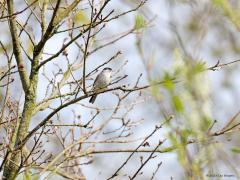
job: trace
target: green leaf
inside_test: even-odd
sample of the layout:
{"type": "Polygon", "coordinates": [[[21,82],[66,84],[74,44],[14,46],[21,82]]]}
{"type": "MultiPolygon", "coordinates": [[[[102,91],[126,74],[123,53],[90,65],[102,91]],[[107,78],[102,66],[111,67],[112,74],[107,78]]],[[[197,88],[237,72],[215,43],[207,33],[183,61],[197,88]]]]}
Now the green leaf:
{"type": "Polygon", "coordinates": [[[173,72],[175,76],[180,76],[184,74],[185,74],[187,66],[187,64],[186,64],[180,51],[178,48],[175,48],[173,52],[173,57],[174,61],[172,67],[173,72]]]}
{"type": "Polygon", "coordinates": [[[142,16],[141,15],[137,15],[135,18],[135,24],[134,28],[137,30],[141,29],[146,27],[146,22],[142,16]]]}
{"type": "Polygon", "coordinates": [[[161,99],[161,93],[159,91],[159,86],[152,86],[151,88],[151,92],[152,96],[156,98],[157,100],[161,99]]]}
{"type": "Polygon", "coordinates": [[[175,85],[172,80],[174,78],[167,72],[165,72],[164,76],[163,80],[164,78],[165,84],[164,82],[164,87],[169,91],[173,91],[175,87],[175,85]]]}
{"type": "Polygon", "coordinates": [[[240,153],[240,148],[238,147],[234,147],[230,150],[235,153],[240,153]]]}
{"type": "Polygon", "coordinates": [[[206,67],[206,62],[202,61],[198,61],[195,65],[194,69],[195,67],[195,72],[198,73],[205,71],[206,67]]]}
{"type": "Polygon", "coordinates": [[[89,23],[90,20],[88,18],[83,10],[79,10],[75,15],[74,18],[74,22],[78,24],[84,24],[89,23]]]}
{"type": "Polygon", "coordinates": [[[24,175],[24,179],[26,180],[30,180],[31,178],[31,173],[29,171],[25,171],[24,175]]]}
{"type": "Polygon", "coordinates": [[[204,131],[208,130],[209,128],[212,124],[212,120],[207,117],[203,116],[205,117],[203,117],[201,123],[202,121],[201,126],[201,130],[204,131]]]}
{"type": "Polygon", "coordinates": [[[184,109],[183,106],[182,102],[179,96],[174,95],[173,97],[172,95],[172,102],[177,112],[183,112],[184,109]]]}

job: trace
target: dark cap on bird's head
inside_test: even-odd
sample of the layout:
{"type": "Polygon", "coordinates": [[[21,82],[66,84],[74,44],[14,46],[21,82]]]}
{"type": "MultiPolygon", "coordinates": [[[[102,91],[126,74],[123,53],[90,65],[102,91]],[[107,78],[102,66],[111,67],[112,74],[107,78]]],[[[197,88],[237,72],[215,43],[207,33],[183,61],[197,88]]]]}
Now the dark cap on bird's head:
{"type": "Polygon", "coordinates": [[[108,67],[106,67],[102,70],[104,71],[108,71],[106,70],[111,71],[112,71],[112,69],[108,67]]]}

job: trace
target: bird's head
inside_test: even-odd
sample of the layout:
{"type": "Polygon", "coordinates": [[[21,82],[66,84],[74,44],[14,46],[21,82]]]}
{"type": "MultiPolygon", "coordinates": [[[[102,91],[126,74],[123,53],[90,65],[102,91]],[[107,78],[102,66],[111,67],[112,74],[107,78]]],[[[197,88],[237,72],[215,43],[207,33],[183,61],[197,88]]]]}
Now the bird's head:
{"type": "Polygon", "coordinates": [[[108,76],[111,77],[112,71],[112,69],[108,67],[107,67],[103,69],[102,72],[103,73],[108,76]]]}
{"type": "Polygon", "coordinates": [[[112,69],[108,67],[106,67],[102,70],[105,71],[110,71],[111,73],[112,69]]]}

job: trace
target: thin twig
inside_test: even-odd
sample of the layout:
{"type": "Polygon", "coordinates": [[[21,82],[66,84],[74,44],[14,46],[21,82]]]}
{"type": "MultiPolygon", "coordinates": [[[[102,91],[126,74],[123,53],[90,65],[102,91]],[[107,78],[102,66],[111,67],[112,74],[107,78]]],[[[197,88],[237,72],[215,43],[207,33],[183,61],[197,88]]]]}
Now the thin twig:
{"type": "Polygon", "coordinates": [[[224,63],[220,64],[220,60],[219,59],[215,65],[210,67],[205,70],[209,70],[214,71],[221,69],[222,67],[230,65],[234,63],[240,62],[240,58],[239,60],[235,60],[227,63],[224,63]]]}

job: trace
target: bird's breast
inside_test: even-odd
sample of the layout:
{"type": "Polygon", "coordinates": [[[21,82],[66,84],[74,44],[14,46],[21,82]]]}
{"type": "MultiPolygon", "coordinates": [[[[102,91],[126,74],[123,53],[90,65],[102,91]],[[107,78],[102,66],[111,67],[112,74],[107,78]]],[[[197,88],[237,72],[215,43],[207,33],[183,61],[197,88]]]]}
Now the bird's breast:
{"type": "Polygon", "coordinates": [[[96,81],[95,88],[103,88],[107,86],[110,82],[110,77],[109,77],[105,75],[101,75],[98,79],[98,81],[96,81]]]}

